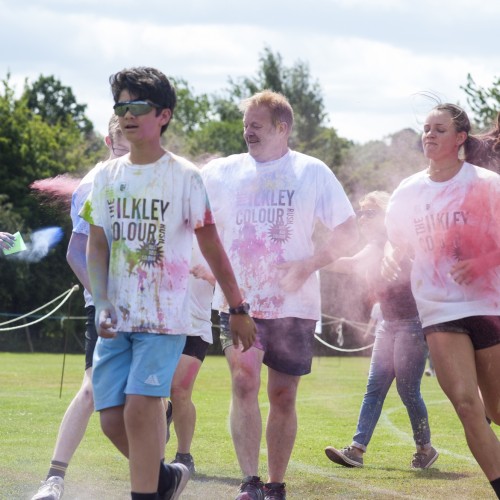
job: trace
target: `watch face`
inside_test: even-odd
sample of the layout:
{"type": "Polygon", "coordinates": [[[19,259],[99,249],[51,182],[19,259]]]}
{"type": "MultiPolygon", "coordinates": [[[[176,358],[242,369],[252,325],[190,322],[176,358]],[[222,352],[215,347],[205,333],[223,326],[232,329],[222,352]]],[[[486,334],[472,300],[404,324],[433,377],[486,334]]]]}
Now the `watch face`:
{"type": "Polygon", "coordinates": [[[248,314],[250,307],[248,303],[244,302],[238,306],[234,308],[230,308],[229,310],[230,314],[248,314]]]}
{"type": "Polygon", "coordinates": [[[250,308],[249,304],[245,302],[241,304],[239,308],[243,314],[244,313],[247,314],[249,312],[250,308]]]}

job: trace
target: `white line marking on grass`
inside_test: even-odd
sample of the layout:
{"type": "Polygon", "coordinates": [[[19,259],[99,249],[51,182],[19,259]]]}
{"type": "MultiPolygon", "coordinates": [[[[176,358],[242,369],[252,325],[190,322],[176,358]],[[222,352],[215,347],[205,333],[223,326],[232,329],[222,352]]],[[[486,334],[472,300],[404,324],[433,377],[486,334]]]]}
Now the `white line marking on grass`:
{"type": "MultiPolygon", "coordinates": [[[[398,428],[391,420],[390,415],[396,411],[407,411],[403,404],[401,407],[394,407],[387,410],[383,410],[378,424],[382,424],[391,429],[393,433],[398,435],[398,438],[412,444],[414,444],[413,435],[398,428]]],[[[477,464],[476,460],[471,455],[466,455],[458,454],[440,446],[436,448],[440,454],[449,456],[473,464],[477,464]]],[[[433,402],[426,403],[426,406],[430,406],[449,402],[446,400],[433,402]]],[[[410,422],[408,421],[409,428],[411,429],[410,422]]]]}

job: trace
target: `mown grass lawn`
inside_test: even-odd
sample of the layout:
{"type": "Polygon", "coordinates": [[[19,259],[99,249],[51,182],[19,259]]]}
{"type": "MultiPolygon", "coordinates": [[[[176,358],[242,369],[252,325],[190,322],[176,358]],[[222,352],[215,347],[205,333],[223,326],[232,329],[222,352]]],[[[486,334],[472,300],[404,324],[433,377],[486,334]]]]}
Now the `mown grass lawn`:
{"type": "MultiPolygon", "coordinates": [[[[411,471],[409,464],[414,449],[408,417],[394,387],[390,390],[382,415],[367,453],[364,469],[349,469],[336,466],[327,459],[323,450],[328,445],[339,447],[349,444],[352,438],[365,385],[369,364],[368,357],[323,357],[314,359],[313,374],[302,378],[298,401],[299,432],[286,479],[289,500],[306,500],[346,498],[355,499],[484,499],[495,498],[488,483],[468,450],[460,424],[450,404],[439,387],[435,378],[424,377],[422,391],[429,410],[433,443],[440,453],[439,459],[431,469],[424,471],[411,471]]],[[[67,356],[66,361],[62,398],[59,394],[63,356],[50,354],[20,354],[0,353],[0,499],[29,499],[45,476],[50,460],[59,424],[66,408],[81,383],[84,359],[82,355],[67,356]]],[[[207,358],[200,374],[194,397],[198,412],[197,430],[192,450],[199,474],[188,484],[182,499],[233,499],[240,479],[240,474],[228,429],[228,411],[230,396],[229,374],[224,357],[212,356],[207,358]]],[[[67,472],[65,499],[129,499],[128,464],[100,432],[98,418],[94,416],[85,437],[67,472]]],[[[167,448],[166,459],[170,460],[175,452],[175,433],[167,448]]],[[[266,476],[265,446],[262,442],[261,476],[266,476]]],[[[264,419],[267,412],[265,390],[261,394],[264,419]]],[[[493,427],[499,436],[499,427],[493,427]]]]}

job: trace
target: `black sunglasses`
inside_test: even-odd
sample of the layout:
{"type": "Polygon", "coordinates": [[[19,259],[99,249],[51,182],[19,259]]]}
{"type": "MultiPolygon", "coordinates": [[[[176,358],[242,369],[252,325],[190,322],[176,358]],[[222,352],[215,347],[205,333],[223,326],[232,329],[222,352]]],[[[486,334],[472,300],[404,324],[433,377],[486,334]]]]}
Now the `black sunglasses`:
{"type": "Polygon", "coordinates": [[[122,117],[129,111],[133,116],[137,116],[144,115],[150,112],[153,108],[161,109],[161,106],[155,104],[148,101],[140,100],[135,100],[131,101],[125,101],[116,103],[113,107],[114,111],[117,116],[122,117]]]}
{"type": "Polygon", "coordinates": [[[372,219],[376,217],[379,213],[379,211],[375,209],[363,209],[365,210],[360,210],[356,211],[356,214],[358,218],[365,217],[369,219],[372,219]]]}

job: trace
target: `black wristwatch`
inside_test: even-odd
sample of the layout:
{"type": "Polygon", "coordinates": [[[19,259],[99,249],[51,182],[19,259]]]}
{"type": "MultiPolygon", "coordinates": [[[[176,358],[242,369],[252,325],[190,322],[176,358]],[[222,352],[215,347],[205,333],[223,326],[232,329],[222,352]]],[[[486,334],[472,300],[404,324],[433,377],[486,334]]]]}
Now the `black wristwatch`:
{"type": "Polygon", "coordinates": [[[248,314],[250,309],[250,305],[246,302],[242,302],[241,304],[236,307],[229,307],[229,314],[232,315],[237,315],[248,314]]]}

